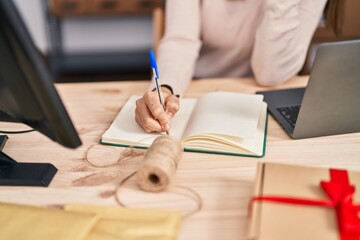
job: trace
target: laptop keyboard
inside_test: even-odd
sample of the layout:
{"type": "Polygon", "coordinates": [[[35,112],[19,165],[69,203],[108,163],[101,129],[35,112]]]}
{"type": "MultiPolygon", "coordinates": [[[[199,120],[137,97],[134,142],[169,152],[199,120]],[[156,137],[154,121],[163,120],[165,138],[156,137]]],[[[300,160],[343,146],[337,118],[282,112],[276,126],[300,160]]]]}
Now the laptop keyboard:
{"type": "Polygon", "coordinates": [[[293,106],[281,107],[277,108],[277,111],[289,122],[292,127],[295,127],[296,123],[296,122],[300,108],[300,105],[297,105],[293,106]]]}

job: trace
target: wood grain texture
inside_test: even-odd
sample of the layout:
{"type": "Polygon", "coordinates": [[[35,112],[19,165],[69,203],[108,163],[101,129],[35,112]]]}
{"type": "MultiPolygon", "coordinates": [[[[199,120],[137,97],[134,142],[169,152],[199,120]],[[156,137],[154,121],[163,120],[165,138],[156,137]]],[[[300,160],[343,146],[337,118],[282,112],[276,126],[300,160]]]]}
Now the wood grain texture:
{"type": "MultiPolygon", "coordinates": [[[[110,125],[129,96],[135,94],[141,95],[147,89],[148,82],[113,82],[57,84],[57,88],[80,135],[84,145],[75,150],[66,149],[36,132],[18,135],[11,135],[3,151],[20,162],[52,162],[59,170],[49,188],[17,187],[0,187],[0,201],[45,206],[55,206],[70,203],[78,203],[115,205],[114,191],[119,181],[138,168],[142,158],[129,159],[109,168],[98,169],[86,165],[82,159],[85,152],[92,145],[99,142],[100,137],[110,125]]],[[[269,119],[266,156],[261,159],[185,152],[174,180],[174,186],[181,185],[190,187],[200,194],[203,200],[203,207],[202,211],[185,220],[182,225],[179,239],[207,239],[211,240],[240,239],[246,238],[248,223],[247,212],[248,202],[252,194],[257,163],[261,161],[316,166],[343,168],[360,171],[360,133],[333,136],[299,140],[291,140],[271,116],[269,119]]],[[[122,202],[131,207],[143,207],[177,209],[185,213],[189,212],[196,208],[195,202],[183,195],[176,194],[177,188],[173,187],[169,192],[157,194],[143,192],[138,189],[134,179],[130,179],[119,192],[122,202]]],[[[198,97],[209,91],[233,91],[253,94],[257,90],[272,89],[258,86],[253,79],[211,79],[193,80],[185,97],[198,97]]],[[[97,146],[93,151],[98,151],[103,147],[106,153],[92,152],[91,156],[104,156],[103,161],[114,161],[121,152],[121,148],[111,149],[107,146],[97,146]]],[[[306,85],[307,77],[297,77],[276,88],[298,87],[306,85]]],[[[0,130],[15,130],[28,129],[24,125],[0,122],[0,130]]]]}

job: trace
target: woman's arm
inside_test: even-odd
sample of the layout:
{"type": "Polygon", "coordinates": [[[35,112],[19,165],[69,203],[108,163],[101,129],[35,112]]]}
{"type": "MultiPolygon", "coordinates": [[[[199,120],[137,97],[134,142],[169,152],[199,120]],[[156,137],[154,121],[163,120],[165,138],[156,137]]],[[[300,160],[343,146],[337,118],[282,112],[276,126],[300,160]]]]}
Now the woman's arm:
{"type": "MultiPolygon", "coordinates": [[[[178,94],[182,95],[184,93],[192,78],[196,61],[198,57],[201,44],[200,39],[200,0],[166,0],[165,34],[158,48],[157,57],[161,84],[166,84],[172,87],[174,94],[178,94]]],[[[153,82],[149,88],[150,89],[154,89],[154,84],[153,82]]]]}
{"type": "Polygon", "coordinates": [[[297,74],[303,66],[309,45],[314,32],[318,24],[327,0],[268,0],[265,6],[265,12],[263,20],[258,29],[256,35],[253,53],[251,61],[253,72],[258,83],[262,85],[277,85],[287,80],[297,74]]]}
{"type": "Polygon", "coordinates": [[[147,132],[156,132],[169,131],[172,117],[176,114],[179,109],[179,100],[176,95],[184,93],[192,77],[195,63],[198,56],[199,49],[201,44],[199,39],[200,33],[200,0],[167,0],[166,10],[165,35],[159,46],[157,55],[160,81],[162,85],[167,85],[167,87],[162,87],[165,109],[161,106],[157,92],[150,91],[155,87],[154,81],[150,84],[149,91],[144,94],[142,98],[138,99],[136,103],[135,118],[136,122],[147,132]]]}

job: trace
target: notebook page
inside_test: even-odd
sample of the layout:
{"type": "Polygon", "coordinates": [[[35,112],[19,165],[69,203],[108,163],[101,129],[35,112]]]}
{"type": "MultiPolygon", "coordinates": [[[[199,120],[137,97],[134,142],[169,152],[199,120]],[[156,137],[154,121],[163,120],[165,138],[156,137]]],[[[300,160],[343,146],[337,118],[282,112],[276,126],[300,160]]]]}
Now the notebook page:
{"type": "Polygon", "coordinates": [[[266,124],[267,105],[264,101],[262,104],[255,136],[250,138],[241,138],[233,136],[218,134],[201,134],[197,135],[193,134],[188,138],[183,140],[183,145],[188,148],[195,149],[202,149],[225,152],[229,152],[249,154],[255,154],[259,156],[262,154],[264,145],[264,139],[266,124]]]}
{"type": "MultiPolygon", "coordinates": [[[[136,123],[135,116],[136,100],[142,97],[140,96],[131,96],[123,107],[107,131],[103,135],[101,140],[103,143],[116,144],[122,144],[140,146],[150,146],[154,139],[164,133],[146,133],[144,129],[136,123]]],[[[180,140],[182,136],[195,105],[197,99],[181,99],[179,112],[175,115],[171,122],[171,129],[170,134],[176,138],[180,140]]]]}
{"type": "Polygon", "coordinates": [[[206,133],[214,133],[226,135],[231,135],[242,138],[254,137],[256,134],[256,130],[260,112],[262,105],[263,96],[261,95],[224,92],[212,92],[201,97],[198,101],[190,120],[184,135],[186,137],[193,134],[206,133]]]}

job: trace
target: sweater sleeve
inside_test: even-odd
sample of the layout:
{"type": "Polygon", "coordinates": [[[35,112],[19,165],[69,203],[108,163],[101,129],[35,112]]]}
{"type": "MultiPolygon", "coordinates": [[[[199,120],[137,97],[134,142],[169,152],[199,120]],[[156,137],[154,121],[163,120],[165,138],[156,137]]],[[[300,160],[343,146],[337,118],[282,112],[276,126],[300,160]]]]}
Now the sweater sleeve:
{"type": "Polygon", "coordinates": [[[327,0],[268,0],[265,6],[265,12],[264,17],[256,33],[255,42],[251,62],[253,72],[258,83],[262,85],[276,85],[281,83],[296,75],[300,70],[304,63],[308,48],[312,37],[321,17],[326,1],[327,0]]]}
{"type": "MultiPolygon", "coordinates": [[[[159,72],[159,76],[161,80],[161,84],[165,84],[172,87],[174,94],[178,94],[182,95],[185,91],[191,80],[194,72],[196,61],[198,57],[201,44],[200,39],[200,0],[166,0],[166,6],[165,29],[165,34],[159,45],[157,53],[157,57],[159,72]]],[[[149,89],[154,89],[154,82],[151,82],[149,89]]]]}

